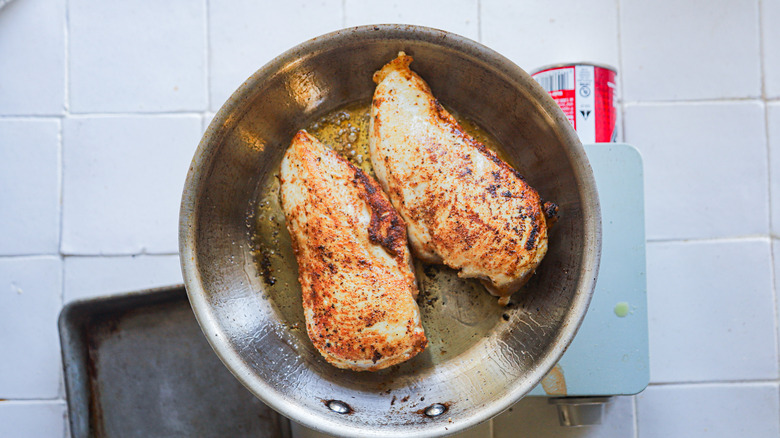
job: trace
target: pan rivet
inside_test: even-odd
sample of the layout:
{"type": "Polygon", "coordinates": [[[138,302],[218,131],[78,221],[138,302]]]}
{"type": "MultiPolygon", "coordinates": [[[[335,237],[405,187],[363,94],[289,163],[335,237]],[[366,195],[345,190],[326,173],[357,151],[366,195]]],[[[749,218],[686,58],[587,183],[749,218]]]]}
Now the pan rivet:
{"type": "Polygon", "coordinates": [[[331,400],[327,402],[328,408],[334,412],[341,414],[346,414],[351,412],[350,406],[343,402],[338,400],[331,400]]]}
{"type": "Polygon", "coordinates": [[[429,417],[436,417],[446,412],[448,408],[444,405],[437,403],[435,403],[425,409],[424,414],[429,417]]]}

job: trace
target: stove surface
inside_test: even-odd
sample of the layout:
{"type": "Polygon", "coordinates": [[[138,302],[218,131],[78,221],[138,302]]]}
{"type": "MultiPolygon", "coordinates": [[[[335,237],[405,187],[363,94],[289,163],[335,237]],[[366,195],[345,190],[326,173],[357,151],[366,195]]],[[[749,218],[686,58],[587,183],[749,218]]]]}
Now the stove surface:
{"type": "Polygon", "coordinates": [[[627,144],[601,143],[584,146],[591,164],[598,188],[602,213],[602,255],[596,288],[587,314],[573,342],[559,363],[529,395],[536,396],[564,396],[629,395],[641,392],[649,382],[648,328],[647,314],[643,172],[641,156],[635,148],[627,144]]]}

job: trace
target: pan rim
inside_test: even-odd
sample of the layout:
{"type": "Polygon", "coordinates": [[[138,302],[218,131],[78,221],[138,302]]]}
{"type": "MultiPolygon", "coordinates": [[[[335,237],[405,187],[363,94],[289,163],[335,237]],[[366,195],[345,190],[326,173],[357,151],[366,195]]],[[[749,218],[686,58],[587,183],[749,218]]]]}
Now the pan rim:
{"type": "Polygon", "coordinates": [[[359,37],[369,39],[422,41],[457,50],[490,66],[514,84],[523,84],[534,97],[539,100],[546,114],[561,131],[582,201],[584,238],[579,289],[562,323],[566,328],[560,338],[528,374],[528,378],[478,410],[474,415],[446,424],[436,422],[422,428],[418,424],[413,428],[393,431],[392,436],[402,437],[439,436],[465,430],[499,414],[510,407],[532,390],[558,361],[571,343],[585,315],[595,287],[601,252],[601,216],[595,180],[583,147],[563,113],[549,96],[525,71],[497,52],[472,40],[449,32],[421,26],[398,24],[379,24],[346,28],[316,37],[292,48],[278,56],[257,71],[237,89],[215,115],[198,146],[188,172],[181,201],[179,229],[179,249],[182,272],[189,300],[197,321],[213,350],[232,373],[256,396],[273,409],[305,426],[322,432],[343,436],[387,436],[386,431],[354,427],[330,421],[319,413],[302,410],[300,406],[283,398],[264,380],[256,378],[227,340],[209,307],[197,260],[197,216],[199,196],[208,173],[204,171],[215,157],[217,149],[210,146],[219,142],[222,134],[221,129],[243,104],[243,99],[260,83],[275,75],[304,55],[329,46],[342,39],[359,37]]]}

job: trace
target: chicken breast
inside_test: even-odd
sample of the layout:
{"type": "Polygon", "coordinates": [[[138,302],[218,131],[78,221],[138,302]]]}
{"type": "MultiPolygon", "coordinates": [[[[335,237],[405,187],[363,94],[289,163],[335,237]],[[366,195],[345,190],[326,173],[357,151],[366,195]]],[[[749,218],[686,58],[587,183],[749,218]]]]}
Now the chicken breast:
{"type": "Polygon", "coordinates": [[[527,282],[546,253],[548,229],[545,213],[552,218],[557,214],[557,206],[551,203],[543,205],[537,192],[525,182],[522,176],[483,145],[468,135],[458,122],[436,100],[426,82],[409,68],[412,58],[402,53],[373,75],[377,84],[372,101],[369,138],[371,160],[377,177],[393,204],[406,222],[411,246],[417,256],[430,263],[442,263],[458,271],[461,277],[480,279],[491,294],[499,297],[502,304],[508,303],[509,297],[527,282]]]}
{"type": "Polygon", "coordinates": [[[418,291],[412,268],[405,226],[376,181],[320,142],[305,131],[298,131],[283,159],[281,167],[281,189],[282,203],[298,264],[306,326],[311,341],[327,361],[339,368],[361,371],[379,370],[410,359],[424,349],[427,344],[415,298],[418,291]]]}

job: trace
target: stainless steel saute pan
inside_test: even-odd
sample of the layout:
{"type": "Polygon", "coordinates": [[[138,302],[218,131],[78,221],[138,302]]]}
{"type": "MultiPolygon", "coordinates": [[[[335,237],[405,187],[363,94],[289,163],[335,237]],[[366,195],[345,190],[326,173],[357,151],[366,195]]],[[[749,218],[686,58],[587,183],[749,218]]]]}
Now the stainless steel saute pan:
{"type": "Polygon", "coordinates": [[[180,227],[181,261],[190,302],[204,333],[222,361],[257,397],[286,416],[308,427],[340,436],[399,436],[412,437],[444,435],[473,426],[505,410],[531,390],[564,353],[586,312],[597,276],[601,238],[600,209],[591,169],[576,134],[554,102],[525,72],[497,53],[471,40],[438,30],[414,26],[382,25],[346,29],[309,40],[276,58],[249,78],[221,108],[203,137],[190,168],[182,200],[180,227]],[[509,308],[501,307],[476,281],[459,279],[451,270],[418,266],[423,323],[431,345],[408,363],[372,374],[335,369],[320,357],[305,333],[296,265],[281,214],[274,214],[274,174],[294,133],[339,106],[372,97],[372,73],[402,50],[415,57],[412,67],[429,83],[435,95],[446,106],[477,122],[504,146],[504,155],[546,199],[560,204],[561,217],[550,233],[548,254],[527,287],[515,295],[509,308]]]}

